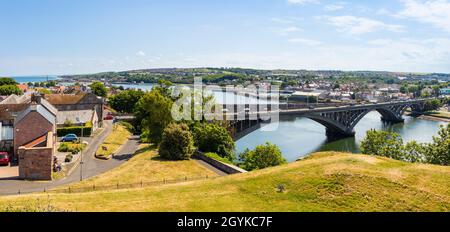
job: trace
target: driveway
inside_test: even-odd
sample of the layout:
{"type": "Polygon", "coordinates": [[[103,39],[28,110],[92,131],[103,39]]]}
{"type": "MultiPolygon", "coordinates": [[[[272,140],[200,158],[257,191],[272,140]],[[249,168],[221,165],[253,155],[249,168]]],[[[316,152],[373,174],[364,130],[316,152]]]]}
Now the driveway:
{"type": "Polygon", "coordinates": [[[104,123],[105,127],[104,131],[92,140],[91,144],[86,151],[83,152],[83,164],[75,167],[69,175],[63,179],[50,182],[36,181],[25,181],[14,179],[0,180],[0,195],[13,195],[27,193],[40,192],[63,185],[79,182],[82,174],[83,180],[93,177],[108,171],[120,165],[129,160],[138,148],[139,142],[139,137],[131,137],[116,155],[116,158],[107,161],[99,160],[94,157],[94,154],[100,145],[112,131],[112,126],[110,121],[104,123]],[[81,172],[81,166],[82,166],[82,172],[81,172]]]}
{"type": "Polygon", "coordinates": [[[19,176],[18,167],[16,166],[0,166],[0,182],[1,180],[10,179],[15,179],[19,176]]]}

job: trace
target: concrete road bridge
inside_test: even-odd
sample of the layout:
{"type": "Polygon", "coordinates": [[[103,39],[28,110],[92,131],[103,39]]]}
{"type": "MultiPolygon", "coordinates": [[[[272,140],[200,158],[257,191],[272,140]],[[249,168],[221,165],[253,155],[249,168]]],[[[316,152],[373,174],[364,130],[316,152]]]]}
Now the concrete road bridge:
{"type": "MultiPolygon", "coordinates": [[[[234,139],[237,140],[258,129],[265,123],[269,123],[273,120],[273,116],[277,114],[281,118],[288,116],[304,117],[315,121],[323,125],[326,129],[327,136],[330,138],[338,138],[351,137],[355,135],[354,129],[358,122],[371,111],[375,111],[379,112],[383,121],[395,123],[404,122],[403,115],[407,109],[411,109],[413,114],[420,115],[424,110],[425,102],[431,99],[417,99],[413,100],[396,101],[376,104],[344,105],[312,105],[296,108],[288,107],[285,105],[273,106],[252,106],[248,105],[244,106],[230,106],[235,109],[234,114],[226,113],[227,120],[229,120],[233,131],[234,139]],[[242,109],[245,109],[237,112],[236,108],[242,109]]],[[[229,106],[223,106],[229,109],[229,106]]]]}

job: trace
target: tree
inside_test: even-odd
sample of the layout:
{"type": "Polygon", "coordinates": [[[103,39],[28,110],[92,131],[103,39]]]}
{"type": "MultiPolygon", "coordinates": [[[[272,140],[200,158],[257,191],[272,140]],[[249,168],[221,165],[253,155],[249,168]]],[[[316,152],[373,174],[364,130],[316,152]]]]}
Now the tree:
{"type": "Polygon", "coordinates": [[[287,163],[285,159],[283,158],[282,153],[278,146],[277,146],[268,142],[266,144],[257,146],[253,151],[247,150],[241,155],[242,163],[240,166],[244,169],[248,171],[256,170],[281,165],[287,163]]]}
{"type": "Polygon", "coordinates": [[[1,85],[0,88],[0,95],[4,95],[5,96],[14,94],[17,95],[21,95],[24,93],[15,85],[1,85]]]}
{"type": "Polygon", "coordinates": [[[156,144],[160,143],[162,139],[162,135],[164,130],[172,121],[171,108],[173,103],[172,100],[164,96],[157,90],[152,90],[152,91],[142,96],[136,105],[135,111],[136,121],[135,125],[137,130],[141,130],[147,135],[147,139],[156,144]]]}
{"type": "Polygon", "coordinates": [[[91,89],[94,94],[101,97],[106,97],[108,92],[106,87],[105,87],[103,83],[99,82],[93,82],[90,86],[91,89]]]}
{"type": "Polygon", "coordinates": [[[170,160],[189,160],[195,150],[193,137],[190,131],[188,126],[186,124],[182,124],[170,123],[165,129],[162,137],[162,141],[159,147],[159,154],[162,158],[170,160]]]}
{"type": "Polygon", "coordinates": [[[403,160],[404,158],[403,145],[403,141],[399,134],[391,132],[373,130],[369,130],[366,135],[366,137],[362,140],[361,145],[361,150],[363,154],[371,155],[382,156],[399,160],[403,160]]]}
{"type": "Polygon", "coordinates": [[[404,154],[403,161],[405,161],[413,163],[421,163],[426,162],[426,152],[425,148],[426,146],[415,141],[410,141],[412,142],[408,142],[404,147],[404,154]]]}
{"type": "Polygon", "coordinates": [[[438,134],[438,136],[433,137],[433,143],[429,144],[426,148],[426,160],[428,163],[449,166],[450,164],[450,124],[447,124],[447,126],[441,126],[441,128],[438,134]]]}
{"type": "Polygon", "coordinates": [[[197,123],[192,126],[192,129],[195,141],[195,145],[203,152],[211,152],[216,153],[223,158],[225,158],[231,161],[235,160],[235,144],[227,129],[217,124],[211,123],[197,123]]]}
{"type": "Polygon", "coordinates": [[[133,113],[134,110],[137,103],[140,99],[145,93],[143,91],[137,90],[124,90],[117,94],[110,97],[109,100],[109,105],[115,110],[119,112],[128,113],[133,113]]]}
{"type": "Polygon", "coordinates": [[[439,109],[442,105],[441,101],[437,99],[431,99],[433,100],[429,100],[425,101],[424,107],[424,111],[434,111],[439,109]]]}
{"type": "Polygon", "coordinates": [[[10,78],[9,78],[4,77],[0,78],[0,86],[11,85],[16,85],[18,84],[14,79],[10,78]]]}

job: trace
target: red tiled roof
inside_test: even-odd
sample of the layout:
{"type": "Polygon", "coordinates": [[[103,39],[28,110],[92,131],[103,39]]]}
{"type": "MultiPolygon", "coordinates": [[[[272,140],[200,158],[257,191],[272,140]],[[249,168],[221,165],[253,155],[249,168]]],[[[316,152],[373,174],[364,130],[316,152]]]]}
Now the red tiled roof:
{"type": "Polygon", "coordinates": [[[71,94],[47,94],[49,95],[45,95],[44,97],[47,101],[53,105],[70,105],[79,103],[85,96],[85,94],[79,94],[75,95],[71,94]]]}

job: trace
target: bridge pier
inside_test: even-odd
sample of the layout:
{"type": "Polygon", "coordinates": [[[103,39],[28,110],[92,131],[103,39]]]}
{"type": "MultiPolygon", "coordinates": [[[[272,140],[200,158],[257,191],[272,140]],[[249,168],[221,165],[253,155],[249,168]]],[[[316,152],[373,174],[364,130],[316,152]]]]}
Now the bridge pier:
{"type": "Polygon", "coordinates": [[[326,131],[326,135],[328,139],[333,141],[336,140],[352,137],[355,137],[356,133],[354,130],[346,131],[347,132],[338,131],[331,129],[327,128],[326,131]]]}

